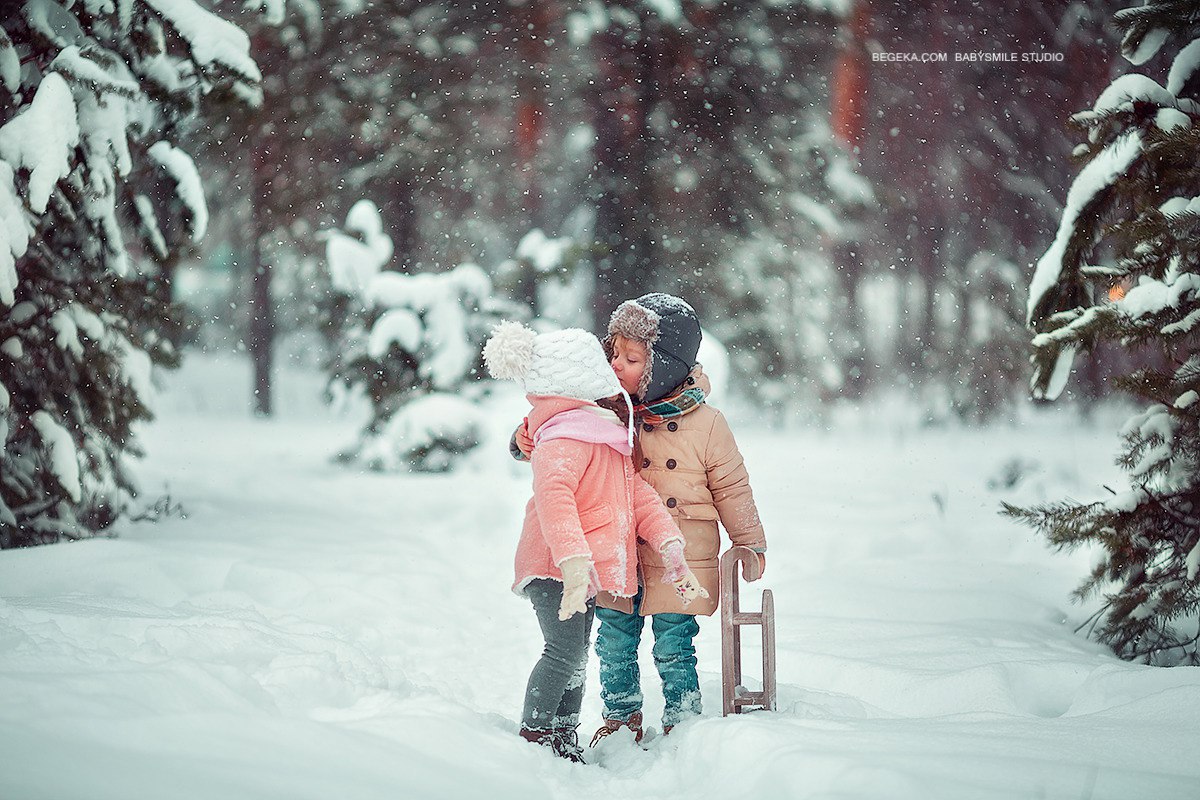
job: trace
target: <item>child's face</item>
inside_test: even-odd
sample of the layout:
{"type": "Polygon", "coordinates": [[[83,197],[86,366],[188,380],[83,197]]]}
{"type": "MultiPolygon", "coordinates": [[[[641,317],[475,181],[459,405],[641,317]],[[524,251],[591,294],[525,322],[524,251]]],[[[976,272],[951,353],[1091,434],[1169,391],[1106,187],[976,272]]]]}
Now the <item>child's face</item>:
{"type": "Polygon", "coordinates": [[[632,395],[637,389],[645,370],[648,357],[646,349],[642,343],[617,335],[613,340],[613,355],[610,363],[623,389],[632,395]]]}

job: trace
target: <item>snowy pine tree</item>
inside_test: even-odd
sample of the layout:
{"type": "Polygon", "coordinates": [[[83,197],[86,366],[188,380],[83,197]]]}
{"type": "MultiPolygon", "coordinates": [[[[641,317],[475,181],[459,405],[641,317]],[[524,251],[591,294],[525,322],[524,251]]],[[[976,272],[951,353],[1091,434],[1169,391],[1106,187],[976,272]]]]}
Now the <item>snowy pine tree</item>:
{"type": "Polygon", "coordinates": [[[853,218],[873,200],[866,183],[854,175],[850,159],[839,153],[825,121],[826,103],[816,90],[819,58],[833,54],[827,45],[838,17],[821,3],[755,1],[728,3],[589,0],[570,17],[573,39],[589,47],[593,75],[585,88],[591,104],[594,140],[591,194],[595,207],[596,305],[600,323],[620,300],[652,290],[676,292],[693,303],[709,327],[742,355],[734,361],[740,384],[760,399],[782,408],[797,400],[835,393],[845,379],[848,327],[831,247],[853,240],[853,218]]]}
{"type": "Polygon", "coordinates": [[[126,2],[29,0],[5,4],[0,12],[0,547],[20,546],[86,536],[113,523],[135,491],[125,458],[138,453],[132,426],[150,416],[152,364],[173,364],[180,317],[169,301],[166,266],[179,250],[202,236],[207,221],[203,191],[190,157],[173,145],[204,94],[217,89],[255,100],[259,75],[241,31],[189,0],[131,0],[126,2]]]}
{"type": "Polygon", "coordinates": [[[530,294],[539,319],[563,327],[576,326],[590,314],[594,275],[586,268],[593,248],[569,235],[550,238],[540,229],[536,228],[529,232],[518,242],[512,259],[503,262],[492,272],[497,292],[512,297],[530,294]],[[518,291],[522,283],[526,289],[525,293],[518,291]]]}
{"type": "Polygon", "coordinates": [[[581,201],[578,185],[589,164],[568,162],[563,142],[582,117],[565,95],[578,81],[562,74],[575,56],[557,29],[536,37],[522,22],[529,14],[558,13],[546,4],[483,0],[466,4],[449,0],[407,0],[272,2],[267,15],[254,3],[224,0],[222,8],[249,33],[263,73],[263,104],[252,111],[234,109],[197,140],[197,158],[211,185],[224,184],[223,205],[215,209],[211,245],[230,249],[237,269],[229,322],[234,329],[216,335],[244,341],[256,362],[255,402],[259,413],[270,413],[270,379],[281,342],[273,342],[276,331],[304,329],[317,322],[311,310],[325,301],[310,288],[322,284],[324,267],[318,231],[339,226],[353,201],[371,196],[386,219],[398,261],[419,273],[470,259],[492,266],[502,260],[532,223],[552,229],[581,201]],[[529,111],[541,123],[526,131],[517,72],[538,85],[541,111],[529,111]],[[524,64],[520,41],[535,40],[546,51],[545,65],[524,64]],[[517,138],[528,138],[533,164],[519,164],[517,138]]]}
{"type": "Polygon", "coordinates": [[[1030,289],[1028,316],[1034,331],[1034,395],[1051,400],[1063,390],[1075,354],[1104,341],[1157,351],[1156,363],[1117,380],[1118,385],[1151,405],[1123,426],[1124,450],[1118,462],[1128,473],[1131,487],[1106,500],[1085,504],[1066,501],[1029,509],[1006,508],[1007,512],[1032,524],[1061,549],[1096,543],[1103,548],[1098,564],[1076,593],[1081,597],[1102,593],[1103,603],[1091,622],[1096,636],[1125,658],[1157,664],[1200,663],[1197,650],[1200,604],[1200,362],[1196,334],[1200,310],[1200,90],[1200,1],[1171,0],[1119,11],[1114,18],[1124,35],[1121,52],[1137,66],[1163,52],[1174,53],[1163,85],[1145,74],[1126,74],[1113,81],[1090,110],[1075,117],[1090,133],[1080,152],[1088,161],[1071,188],[1056,239],[1038,264],[1030,289]]]}
{"type": "Polygon", "coordinates": [[[749,235],[723,242],[725,270],[715,271],[721,282],[719,314],[715,315],[713,330],[742,353],[742,382],[750,395],[786,415],[804,401],[826,400],[840,394],[847,381],[848,356],[856,347],[857,330],[850,324],[845,292],[834,260],[837,244],[853,243],[862,231],[859,222],[875,200],[870,184],[854,172],[852,161],[833,140],[828,130],[819,124],[809,131],[790,130],[795,139],[777,141],[760,153],[761,191],[770,201],[755,218],[749,235]]]}
{"type": "Polygon", "coordinates": [[[479,266],[467,262],[445,273],[410,275],[384,269],[394,252],[376,205],[364,199],[352,207],[343,230],[325,234],[333,302],[328,329],[333,344],[330,389],[335,400],[363,393],[372,405],[371,417],[355,444],[338,455],[341,461],[359,461],[376,470],[408,469],[435,472],[451,469],[456,459],[479,444],[482,420],[475,402],[481,387],[468,382],[479,373],[482,345],[492,326],[502,318],[517,316],[520,310],[493,297],[491,281],[479,266]]]}

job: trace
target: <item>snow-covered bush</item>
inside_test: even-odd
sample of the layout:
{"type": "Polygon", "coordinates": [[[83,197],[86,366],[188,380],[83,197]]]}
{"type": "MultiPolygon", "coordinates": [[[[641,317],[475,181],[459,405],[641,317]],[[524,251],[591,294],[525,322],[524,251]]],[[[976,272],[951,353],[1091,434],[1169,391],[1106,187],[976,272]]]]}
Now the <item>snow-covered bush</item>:
{"type": "Polygon", "coordinates": [[[526,297],[537,310],[538,318],[565,327],[587,325],[585,321],[591,314],[594,273],[589,268],[594,248],[581,243],[580,236],[566,235],[550,238],[541,229],[535,228],[526,233],[518,243],[512,258],[501,263],[496,270],[496,287],[516,297],[526,297]]]}
{"type": "Polygon", "coordinates": [[[1150,404],[1121,428],[1126,449],[1117,461],[1128,473],[1131,486],[1106,500],[1083,504],[1065,501],[1031,509],[1006,509],[1036,527],[1061,549],[1092,543],[1102,548],[1100,559],[1077,595],[1103,594],[1103,602],[1090,624],[1096,636],[1123,657],[1157,664],[1200,663],[1200,360],[1197,338],[1200,306],[1200,142],[1200,2],[1172,0],[1119,11],[1114,18],[1124,33],[1122,52],[1135,66],[1174,52],[1164,85],[1143,74],[1126,74],[1113,81],[1090,110],[1075,117],[1090,135],[1078,152],[1089,160],[1069,191],[1058,234],[1038,264],[1030,289],[1028,316],[1034,331],[1034,395],[1051,400],[1064,390],[1075,354],[1103,342],[1158,350],[1160,363],[1119,379],[1117,385],[1150,404]]]}
{"type": "Polygon", "coordinates": [[[179,325],[164,269],[180,248],[202,237],[207,221],[203,191],[193,161],[174,144],[205,93],[220,89],[253,101],[258,96],[258,73],[243,32],[189,0],[129,0],[125,2],[26,0],[0,6],[0,547],[27,545],[84,536],[106,527],[119,516],[135,490],[125,458],[138,452],[132,426],[150,415],[152,364],[173,364],[179,325]]]}
{"type": "Polygon", "coordinates": [[[327,232],[326,254],[334,298],[329,330],[333,344],[330,390],[335,401],[356,393],[366,394],[373,411],[357,442],[339,454],[339,460],[360,462],[376,470],[446,471],[462,455],[478,445],[482,420],[476,402],[484,389],[473,379],[480,375],[481,347],[492,326],[504,316],[520,316],[521,310],[494,297],[490,277],[477,265],[467,262],[445,273],[411,275],[384,270],[393,252],[376,205],[365,199],[352,207],[343,230],[327,232]]]}

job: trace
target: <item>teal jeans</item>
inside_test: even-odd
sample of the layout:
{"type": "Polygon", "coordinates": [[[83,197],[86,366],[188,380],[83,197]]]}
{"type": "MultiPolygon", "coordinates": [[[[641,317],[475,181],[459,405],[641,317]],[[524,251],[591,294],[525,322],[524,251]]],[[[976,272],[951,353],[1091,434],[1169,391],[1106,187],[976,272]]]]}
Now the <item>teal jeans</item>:
{"type": "MultiPolygon", "coordinates": [[[[640,613],[641,591],[634,599],[633,614],[628,614],[611,609],[597,608],[595,613],[599,626],[596,642],[604,719],[625,721],[642,708],[643,699],[637,654],[645,619],[640,613]]],[[[696,668],[697,662],[693,640],[700,628],[694,615],[664,613],[651,616],[651,627],[654,638],[652,653],[654,662],[662,682],[665,705],[662,722],[664,726],[674,726],[688,717],[701,714],[701,699],[696,668]]]]}

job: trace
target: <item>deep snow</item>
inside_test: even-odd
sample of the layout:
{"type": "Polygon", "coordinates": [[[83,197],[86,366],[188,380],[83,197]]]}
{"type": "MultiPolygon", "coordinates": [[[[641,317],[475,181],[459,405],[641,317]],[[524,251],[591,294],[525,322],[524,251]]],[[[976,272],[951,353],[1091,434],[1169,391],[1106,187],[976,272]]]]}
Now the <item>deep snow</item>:
{"type": "MultiPolygon", "coordinates": [[[[1053,554],[1028,530],[996,515],[1001,500],[1089,499],[1122,486],[1113,461],[1119,416],[1084,422],[1069,408],[1022,412],[1020,422],[980,429],[918,426],[905,407],[832,415],[829,425],[780,431],[763,429],[731,410],[769,535],[767,578],[743,591],[743,607],[757,607],[757,588],[772,587],[778,611],[779,713],[720,718],[720,657],[717,619],[704,619],[698,643],[705,715],[638,750],[625,735],[608,739],[591,766],[568,765],[515,736],[523,688],[541,641],[527,603],[509,592],[512,555],[528,490],[527,467],[509,461],[503,441],[525,407],[514,393],[495,399],[493,443],[453,476],[367,474],[331,464],[330,456],[356,434],[360,418],[330,416],[315,403],[316,376],[289,370],[280,375],[279,418],[259,421],[249,416],[250,374],[242,361],[194,355],[160,400],[160,420],[144,430],[143,503],[170,509],[158,523],[121,523],[118,538],[0,553],[0,798],[11,800],[170,798],[737,798],[1196,798],[1200,792],[1200,670],[1124,664],[1072,630],[1089,612],[1068,599],[1089,565],[1088,553],[1053,554]],[[1001,489],[1006,467],[1020,461],[1016,487],[1001,489]]],[[[649,718],[662,711],[647,641],[642,660],[649,718]]],[[[587,731],[600,721],[593,661],[584,708],[587,731]]]]}

